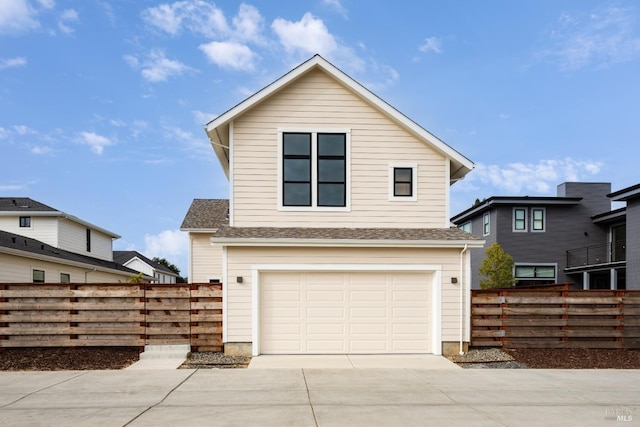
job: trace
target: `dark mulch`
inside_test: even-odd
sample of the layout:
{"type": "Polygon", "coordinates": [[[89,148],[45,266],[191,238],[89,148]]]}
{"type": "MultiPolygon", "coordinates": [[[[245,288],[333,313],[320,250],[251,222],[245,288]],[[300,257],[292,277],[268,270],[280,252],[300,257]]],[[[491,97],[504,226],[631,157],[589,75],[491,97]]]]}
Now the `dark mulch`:
{"type": "Polygon", "coordinates": [[[514,359],[530,368],[565,369],[640,369],[640,349],[579,349],[516,349],[506,350],[514,359]]]}
{"type": "Polygon", "coordinates": [[[0,349],[0,371],[47,371],[70,370],[117,370],[126,368],[139,360],[139,349],[135,347],[70,347],[68,348],[10,348],[0,349]]]}
{"type": "MultiPolygon", "coordinates": [[[[135,347],[79,347],[77,348],[12,348],[0,349],[0,371],[44,371],[67,370],[113,370],[124,369],[139,360],[139,349],[135,347]]],[[[496,348],[486,352],[480,351],[478,360],[470,360],[466,363],[459,363],[465,367],[502,368],[590,369],[640,369],[640,350],[578,349],[516,349],[503,351],[515,360],[507,361],[500,357],[496,357],[496,348]]],[[[192,353],[182,367],[187,368],[246,368],[251,359],[238,356],[226,356],[221,353],[192,353]]]]}

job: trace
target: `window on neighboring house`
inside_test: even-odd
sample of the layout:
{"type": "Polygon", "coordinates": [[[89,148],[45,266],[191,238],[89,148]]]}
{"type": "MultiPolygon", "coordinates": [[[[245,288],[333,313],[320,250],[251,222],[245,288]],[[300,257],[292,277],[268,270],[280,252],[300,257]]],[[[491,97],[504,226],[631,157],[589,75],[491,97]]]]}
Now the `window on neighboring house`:
{"type": "Polygon", "coordinates": [[[543,284],[556,283],[556,265],[516,265],[515,268],[514,275],[517,280],[517,285],[543,284]]]}
{"type": "Polygon", "coordinates": [[[45,272],[42,270],[40,270],[34,269],[32,273],[32,278],[34,283],[44,283],[45,281],[45,272]]]}
{"type": "Polygon", "coordinates": [[[527,212],[526,208],[514,208],[513,213],[513,231],[527,231],[527,212]]]}
{"type": "Polygon", "coordinates": [[[31,217],[27,216],[23,216],[19,217],[19,227],[24,228],[30,228],[31,226],[31,217]]]}
{"type": "Polygon", "coordinates": [[[463,231],[470,233],[472,233],[472,225],[471,221],[469,221],[459,226],[458,228],[463,231]]]}
{"type": "Polygon", "coordinates": [[[282,207],[347,207],[347,156],[348,148],[347,133],[315,132],[282,132],[282,207]]]}
{"type": "Polygon", "coordinates": [[[91,252],[91,231],[88,227],[86,230],[86,250],[87,252],[91,252]]]}
{"type": "Polygon", "coordinates": [[[490,234],[490,214],[491,213],[487,212],[483,215],[483,235],[485,235],[485,236],[490,234]]]}
{"type": "Polygon", "coordinates": [[[70,283],[70,274],[68,273],[60,273],[60,283],[70,283]]]}
{"type": "Polygon", "coordinates": [[[532,208],[532,231],[545,231],[545,208],[532,208]]]}

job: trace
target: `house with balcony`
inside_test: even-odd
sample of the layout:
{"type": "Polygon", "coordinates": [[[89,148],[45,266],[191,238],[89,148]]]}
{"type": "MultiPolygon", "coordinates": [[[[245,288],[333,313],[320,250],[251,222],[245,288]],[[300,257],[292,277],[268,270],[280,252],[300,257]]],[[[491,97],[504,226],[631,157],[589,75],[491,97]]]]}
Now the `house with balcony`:
{"type": "MultiPolygon", "coordinates": [[[[515,260],[514,275],[520,285],[559,283],[570,283],[581,289],[640,289],[640,269],[636,266],[640,257],[640,184],[611,193],[611,183],[567,182],[559,185],[556,197],[535,197],[523,196],[511,197],[497,196],[491,197],[452,217],[452,222],[460,228],[486,240],[485,248],[496,242],[515,260]],[[627,206],[612,210],[612,202],[624,202],[627,206]]],[[[480,281],[478,270],[485,256],[484,250],[474,249],[471,254],[472,274],[472,288],[478,288],[480,281]]]]}

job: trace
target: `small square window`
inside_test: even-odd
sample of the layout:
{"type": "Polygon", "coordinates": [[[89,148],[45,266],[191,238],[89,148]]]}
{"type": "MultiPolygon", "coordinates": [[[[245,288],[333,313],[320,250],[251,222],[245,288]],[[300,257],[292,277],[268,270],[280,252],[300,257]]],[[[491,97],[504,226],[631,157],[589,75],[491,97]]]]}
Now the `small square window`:
{"type": "Polygon", "coordinates": [[[30,228],[31,226],[31,217],[27,216],[21,216],[19,219],[19,227],[24,228],[30,228]]]}
{"type": "Polygon", "coordinates": [[[417,201],[417,164],[398,164],[389,164],[389,200],[396,201],[417,201]]]}
{"type": "Polygon", "coordinates": [[[70,274],[68,273],[60,273],[60,283],[70,283],[70,274]]]}
{"type": "Polygon", "coordinates": [[[45,281],[45,272],[42,270],[38,270],[34,269],[33,272],[33,283],[44,283],[45,281]]]}

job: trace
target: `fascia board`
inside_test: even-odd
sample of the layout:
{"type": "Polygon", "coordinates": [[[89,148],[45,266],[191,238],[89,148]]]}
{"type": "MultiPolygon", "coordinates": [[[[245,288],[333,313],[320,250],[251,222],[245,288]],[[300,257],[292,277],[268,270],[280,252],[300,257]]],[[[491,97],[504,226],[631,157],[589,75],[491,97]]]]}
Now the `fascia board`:
{"type": "Polygon", "coordinates": [[[432,248],[462,248],[466,246],[470,248],[481,248],[485,245],[485,240],[381,240],[367,240],[317,239],[275,239],[249,238],[245,239],[235,238],[220,238],[212,237],[210,240],[212,244],[221,244],[227,246],[268,246],[323,247],[409,247],[432,248]]]}

